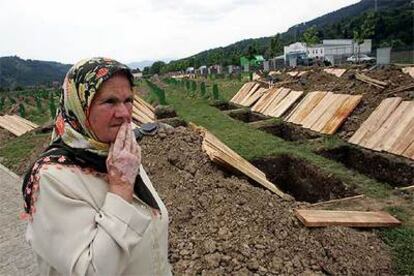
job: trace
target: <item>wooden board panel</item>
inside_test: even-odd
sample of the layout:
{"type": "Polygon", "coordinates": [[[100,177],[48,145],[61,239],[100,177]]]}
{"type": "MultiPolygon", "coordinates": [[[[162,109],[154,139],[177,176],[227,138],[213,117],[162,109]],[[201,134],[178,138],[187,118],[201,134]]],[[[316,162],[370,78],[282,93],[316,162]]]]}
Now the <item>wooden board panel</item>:
{"type": "Polygon", "coordinates": [[[17,136],[20,136],[25,133],[21,130],[14,125],[9,122],[8,120],[1,116],[0,117],[0,127],[1,127],[7,130],[13,134],[17,136]]]}
{"type": "Polygon", "coordinates": [[[324,69],[324,73],[325,71],[326,73],[334,75],[339,78],[346,72],[346,69],[332,68],[331,68],[324,69]]]}
{"type": "Polygon", "coordinates": [[[269,88],[264,94],[252,107],[251,110],[255,112],[261,112],[261,111],[264,106],[274,95],[277,91],[279,89],[275,88],[269,88]]]}
{"type": "Polygon", "coordinates": [[[238,103],[241,105],[245,105],[244,103],[246,102],[248,98],[252,96],[260,87],[260,84],[256,83],[255,83],[251,89],[243,96],[239,99],[238,103]]]}
{"type": "Polygon", "coordinates": [[[274,101],[280,101],[283,97],[284,96],[279,94],[284,91],[286,90],[282,87],[280,88],[273,88],[274,90],[270,93],[272,93],[265,103],[262,105],[259,112],[263,114],[265,114],[265,112],[274,101]]]}
{"type": "MultiPolygon", "coordinates": [[[[11,117],[15,118],[20,121],[32,127],[33,128],[35,128],[40,127],[38,125],[28,120],[17,115],[11,115],[11,117]]],[[[7,116],[9,115],[4,115],[7,116]]]]}
{"type": "Polygon", "coordinates": [[[336,95],[331,92],[327,92],[329,93],[322,99],[302,122],[302,126],[306,128],[310,128],[322,115],[335,100],[336,99],[336,95]]]}
{"type": "Polygon", "coordinates": [[[303,93],[303,91],[290,91],[288,95],[279,102],[279,103],[271,113],[270,116],[275,117],[279,117],[283,115],[287,110],[290,106],[291,106],[300,98],[303,93]]]}
{"type": "Polygon", "coordinates": [[[294,210],[295,214],[302,223],[307,227],[341,226],[354,227],[390,227],[397,226],[402,223],[397,219],[385,212],[372,212],[350,211],[338,211],[316,210],[302,210],[294,210]]]}
{"type": "Polygon", "coordinates": [[[362,143],[361,145],[365,143],[382,125],[394,111],[402,101],[402,98],[398,97],[388,98],[383,100],[380,104],[367,119],[363,123],[359,128],[349,140],[348,143],[358,144],[362,143]]]}
{"type": "Polygon", "coordinates": [[[239,103],[253,87],[255,84],[255,82],[249,82],[242,86],[242,87],[239,91],[230,101],[235,103],[239,103]]]}
{"type": "Polygon", "coordinates": [[[327,92],[317,91],[316,92],[312,92],[308,93],[305,97],[298,105],[288,116],[286,119],[287,122],[291,122],[293,123],[300,124],[309,114],[315,107],[327,94],[327,92]]]}
{"type": "Polygon", "coordinates": [[[393,129],[398,123],[401,117],[406,111],[410,106],[410,102],[408,101],[404,101],[400,103],[400,104],[378,130],[365,142],[364,140],[360,142],[360,145],[367,148],[372,149],[376,148],[380,150],[380,145],[384,138],[385,137],[387,137],[389,131],[393,129]]]}
{"type": "Polygon", "coordinates": [[[388,151],[394,154],[401,155],[402,155],[404,151],[408,149],[411,144],[414,143],[414,113],[411,120],[407,125],[406,127],[402,132],[400,136],[399,136],[391,147],[388,151]]]}
{"type": "Polygon", "coordinates": [[[407,126],[409,128],[412,121],[414,125],[414,101],[411,101],[405,112],[403,113],[398,121],[398,123],[393,126],[386,135],[377,146],[374,150],[379,150],[388,151],[392,148],[393,144],[397,142],[401,142],[401,140],[399,140],[401,135],[403,135],[408,132],[407,126]]]}
{"type": "Polygon", "coordinates": [[[287,74],[293,77],[295,77],[300,73],[297,71],[290,71],[292,72],[287,72],[287,74]]]}
{"type": "Polygon", "coordinates": [[[414,159],[414,141],[403,153],[402,155],[408,158],[413,159],[414,159]]]}
{"type": "Polygon", "coordinates": [[[248,107],[252,106],[255,102],[263,96],[263,94],[265,94],[268,89],[264,88],[259,88],[257,91],[248,98],[243,101],[242,105],[248,107]]]}
{"type": "Polygon", "coordinates": [[[7,120],[10,124],[14,126],[23,132],[27,132],[32,130],[35,128],[33,127],[22,120],[18,119],[20,118],[23,119],[22,117],[6,115],[2,117],[7,120]]]}
{"type": "Polygon", "coordinates": [[[402,68],[402,71],[407,74],[408,74],[412,77],[414,78],[414,67],[404,67],[406,68],[402,68]]]}
{"type": "Polygon", "coordinates": [[[334,134],[336,131],[342,124],[345,120],[357,106],[360,102],[362,98],[361,94],[356,96],[350,96],[336,111],[336,112],[332,118],[328,121],[324,127],[320,132],[326,134],[334,134]]]}
{"type": "Polygon", "coordinates": [[[345,101],[352,96],[348,95],[340,94],[341,95],[336,95],[335,100],[332,104],[330,104],[323,114],[320,117],[310,128],[315,131],[320,132],[325,126],[329,121],[331,119],[334,117],[336,112],[345,101]]]}
{"type": "Polygon", "coordinates": [[[270,116],[272,110],[287,96],[290,90],[289,88],[281,88],[278,92],[277,94],[272,100],[266,108],[262,113],[263,114],[269,116],[270,116]]]}

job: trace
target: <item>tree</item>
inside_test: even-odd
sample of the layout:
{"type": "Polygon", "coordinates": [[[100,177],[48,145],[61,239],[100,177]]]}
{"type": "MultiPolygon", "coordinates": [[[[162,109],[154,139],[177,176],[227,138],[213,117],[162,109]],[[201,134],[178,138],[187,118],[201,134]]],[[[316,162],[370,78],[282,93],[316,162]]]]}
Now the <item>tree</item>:
{"type": "Polygon", "coordinates": [[[271,37],[270,48],[270,56],[273,57],[277,55],[278,53],[282,52],[283,48],[283,46],[281,42],[280,36],[279,32],[277,35],[272,38],[271,37]]]}
{"type": "Polygon", "coordinates": [[[153,75],[155,74],[159,74],[161,73],[161,69],[165,66],[165,62],[161,61],[158,61],[154,62],[150,68],[149,73],[153,75]]]}
{"type": "Polygon", "coordinates": [[[372,13],[368,13],[365,19],[359,28],[355,29],[353,33],[353,40],[357,45],[357,52],[356,59],[357,63],[359,61],[360,49],[360,45],[363,44],[365,39],[370,38],[374,35],[375,31],[376,19],[375,13],[370,12],[372,13]]]}
{"type": "Polygon", "coordinates": [[[315,26],[313,26],[309,28],[303,33],[303,38],[305,43],[309,46],[317,44],[320,41],[319,38],[318,32],[315,26]]]}

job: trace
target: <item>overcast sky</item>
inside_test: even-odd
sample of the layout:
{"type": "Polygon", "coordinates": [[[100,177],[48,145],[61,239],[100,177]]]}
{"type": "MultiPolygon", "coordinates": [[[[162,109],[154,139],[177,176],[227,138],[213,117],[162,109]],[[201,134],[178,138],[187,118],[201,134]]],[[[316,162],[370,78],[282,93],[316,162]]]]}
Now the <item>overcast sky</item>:
{"type": "Polygon", "coordinates": [[[186,57],[208,49],[228,45],[243,39],[270,36],[283,32],[293,25],[310,20],[326,13],[355,3],[360,0],[187,0],[180,1],[168,0],[72,0],[68,1],[50,0],[0,0],[0,56],[17,55],[25,59],[34,59],[73,63],[85,57],[98,56],[112,57],[126,63],[136,61],[186,57]]]}

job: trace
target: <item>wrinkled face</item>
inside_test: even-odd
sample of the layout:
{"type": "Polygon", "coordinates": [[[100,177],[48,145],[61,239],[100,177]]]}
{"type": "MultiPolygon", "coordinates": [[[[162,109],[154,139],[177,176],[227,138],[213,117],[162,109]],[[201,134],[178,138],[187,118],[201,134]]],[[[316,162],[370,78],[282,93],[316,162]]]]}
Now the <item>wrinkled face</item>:
{"type": "Polygon", "coordinates": [[[127,77],[121,74],[116,74],[103,83],[97,92],[89,108],[88,122],[89,126],[100,142],[106,143],[110,143],[114,142],[118,131],[123,122],[131,122],[133,97],[131,85],[127,77]]]}

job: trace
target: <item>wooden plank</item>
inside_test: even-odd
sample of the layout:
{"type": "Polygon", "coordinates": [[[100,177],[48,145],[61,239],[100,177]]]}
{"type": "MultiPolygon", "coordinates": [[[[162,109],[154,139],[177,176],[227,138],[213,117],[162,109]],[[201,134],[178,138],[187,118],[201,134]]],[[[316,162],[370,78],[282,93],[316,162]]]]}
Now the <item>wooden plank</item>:
{"type": "Polygon", "coordinates": [[[401,118],[406,112],[410,107],[411,105],[409,101],[404,101],[400,103],[400,104],[390,116],[384,123],[379,130],[366,141],[366,143],[362,144],[365,147],[376,150],[381,150],[385,138],[392,133],[392,132],[398,125],[401,118]]]}
{"type": "Polygon", "coordinates": [[[402,155],[408,158],[413,159],[414,159],[414,141],[403,153],[402,155]]]}
{"type": "Polygon", "coordinates": [[[296,124],[300,124],[309,114],[319,103],[327,94],[327,92],[317,91],[316,92],[312,92],[308,93],[305,97],[298,105],[288,116],[287,118],[286,118],[288,122],[291,122],[296,124]]]}
{"type": "Polygon", "coordinates": [[[383,100],[380,104],[367,119],[363,123],[359,128],[349,140],[348,142],[350,143],[363,145],[382,125],[394,111],[402,101],[402,98],[398,97],[388,98],[383,100]]]}
{"type": "Polygon", "coordinates": [[[335,100],[336,98],[336,94],[331,93],[333,92],[328,92],[328,94],[322,99],[302,122],[302,126],[306,128],[310,128],[322,115],[335,100]]]}
{"type": "Polygon", "coordinates": [[[299,73],[298,71],[290,71],[292,72],[287,72],[288,75],[292,77],[296,77],[299,73]]]}
{"type": "Polygon", "coordinates": [[[406,125],[401,131],[398,137],[393,144],[389,147],[385,146],[384,149],[385,150],[397,155],[402,155],[402,154],[414,141],[414,111],[412,111],[410,120],[406,125]]]}
{"type": "Polygon", "coordinates": [[[276,88],[271,88],[267,90],[266,91],[260,99],[252,106],[251,110],[255,112],[260,112],[265,103],[272,97],[277,90],[276,88]]]}
{"type": "Polygon", "coordinates": [[[33,128],[35,128],[40,127],[38,125],[28,120],[17,115],[11,115],[11,117],[15,118],[20,121],[32,127],[33,128]]]}
{"type": "Polygon", "coordinates": [[[7,130],[16,136],[20,136],[25,133],[21,130],[15,127],[17,126],[13,125],[9,122],[4,117],[0,116],[0,127],[1,127],[7,130]]]}
{"type": "Polygon", "coordinates": [[[402,68],[402,72],[403,72],[410,75],[413,79],[414,77],[414,67],[404,67],[406,68],[402,68]]]}
{"type": "Polygon", "coordinates": [[[389,214],[385,212],[372,212],[350,211],[339,211],[317,210],[311,210],[297,209],[293,211],[300,221],[307,227],[316,227],[335,226],[358,227],[392,227],[400,225],[402,223],[400,221],[389,214]]]}
{"type": "Polygon", "coordinates": [[[291,105],[292,105],[300,98],[303,93],[303,91],[290,91],[288,95],[280,101],[280,102],[271,113],[270,116],[275,117],[279,117],[283,115],[291,105]]]}
{"type": "Polygon", "coordinates": [[[279,97],[279,93],[282,92],[284,88],[272,88],[271,92],[267,96],[257,109],[256,113],[257,112],[264,114],[265,110],[269,107],[276,98],[279,97]]]}
{"type": "Polygon", "coordinates": [[[238,92],[230,101],[236,103],[237,103],[248,93],[255,83],[253,82],[247,82],[249,83],[245,83],[238,92]]]}
{"type": "Polygon", "coordinates": [[[249,97],[251,97],[259,88],[260,90],[260,84],[256,83],[255,83],[252,88],[248,91],[247,92],[243,97],[242,95],[238,102],[241,105],[245,105],[245,103],[249,97]]]}
{"type": "Polygon", "coordinates": [[[329,74],[332,74],[339,78],[346,72],[346,69],[332,68],[326,68],[328,69],[324,69],[324,73],[325,72],[329,74]]]}
{"type": "Polygon", "coordinates": [[[319,118],[310,128],[311,129],[315,131],[320,132],[325,126],[335,115],[335,114],[342,104],[350,97],[352,97],[350,95],[338,94],[340,95],[335,95],[335,99],[333,103],[329,105],[327,109],[325,111],[319,118]]]}
{"type": "Polygon", "coordinates": [[[265,94],[268,89],[264,88],[259,88],[256,92],[247,99],[244,101],[242,105],[247,106],[245,107],[249,107],[251,106],[259,99],[265,94]]]}
{"type": "MultiPolygon", "coordinates": [[[[27,132],[32,130],[35,128],[27,124],[24,121],[20,120],[16,117],[8,115],[5,115],[4,118],[10,122],[10,124],[14,125],[17,128],[23,131],[23,132],[27,132]]],[[[19,118],[21,118],[20,116],[19,118]]]]}
{"type": "Polygon", "coordinates": [[[290,90],[290,89],[282,87],[278,92],[275,97],[274,96],[269,104],[268,102],[268,104],[263,111],[262,114],[269,116],[274,108],[287,96],[290,90]]]}
{"type": "Polygon", "coordinates": [[[320,132],[326,134],[334,134],[337,130],[342,124],[345,120],[352,112],[357,106],[360,102],[362,98],[362,95],[358,95],[356,96],[352,96],[347,99],[339,108],[336,112],[334,116],[331,118],[320,132]]]}

